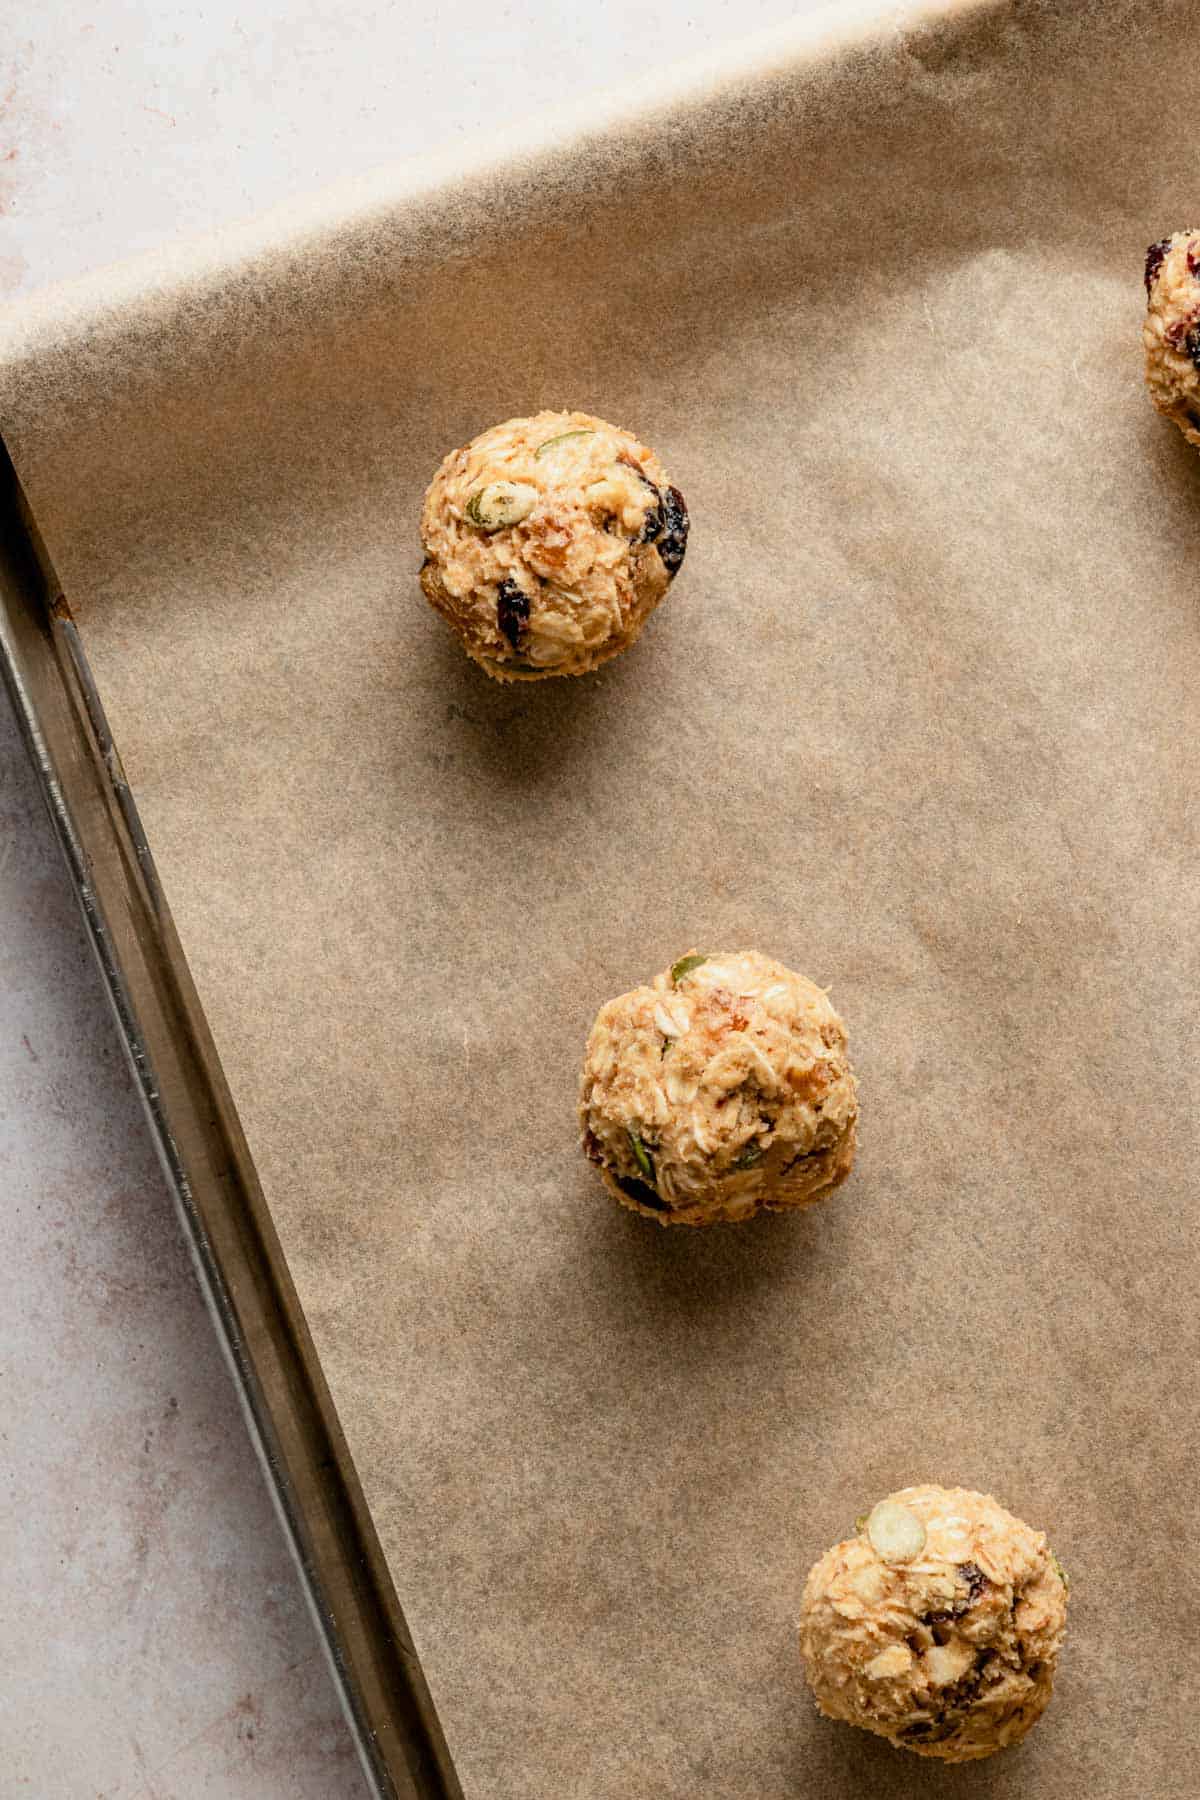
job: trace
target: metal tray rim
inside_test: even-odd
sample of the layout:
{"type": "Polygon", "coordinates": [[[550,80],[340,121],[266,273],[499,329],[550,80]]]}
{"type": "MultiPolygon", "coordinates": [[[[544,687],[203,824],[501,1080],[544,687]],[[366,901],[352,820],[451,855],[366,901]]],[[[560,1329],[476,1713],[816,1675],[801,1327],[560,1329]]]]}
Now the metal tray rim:
{"type": "Polygon", "coordinates": [[[329,1665],[369,1788],[381,1800],[461,1800],[460,1786],[316,1356],[161,889],[78,632],[5,447],[0,440],[0,668],[37,775],[194,1267],[329,1665]]]}

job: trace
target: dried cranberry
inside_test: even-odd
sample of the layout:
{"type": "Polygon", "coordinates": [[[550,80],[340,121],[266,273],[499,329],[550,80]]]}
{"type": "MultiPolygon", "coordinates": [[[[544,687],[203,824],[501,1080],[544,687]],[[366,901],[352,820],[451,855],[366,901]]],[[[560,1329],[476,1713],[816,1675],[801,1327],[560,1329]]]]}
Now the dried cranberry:
{"type": "Polygon", "coordinates": [[[499,584],[497,596],[497,620],[499,629],[514,650],[519,649],[522,630],[528,622],[530,611],[530,597],[511,579],[506,578],[499,584]]]}
{"type": "Polygon", "coordinates": [[[935,1719],[928,1721],[919,1721],[905,1727],[900,1731],[899,1736],[906,1741],[933,1743],[943,1741],[954,1734],[960,1721],[957,1717],[940,1713],[935,1719]]]}
{"type": "Polygon", "coordinates": [[[1167,237],[1151,245],[1146,252],[1145,267],[1145,283],[1148,296],[1149,295],[1162,263],[1170,248],[1171,239],[1167,237]]]}
{"type": "Polygon", "coordinates": [[[690,525],[690,519],[684,498],[677,488],[669,487],[663,496],[663,520],[662,535],[656,548],[669,575],[673,578],[683,561],[686,550],[690,525]]]}
{"type": "Polygon", "coordinates": [[[661,533],[663,526],[662,496],[656,486],[638,465],[630,457],[622,456],[619,460],[632,472],[654,497],[654,505],[648,510],[636,542],[653,542],[661,533]]]}
{"type": "Polygon", "coordinates": [[[583,1148],[585,1156],[594,1163],[599,1164],[603,1162],[602,1148],[598,1139],[590,1130],[586,1130],[583,1137],[583,1148]]]}
{"type": "Polygon", "coordinates": [[[923,1615],[922,1622],[928,1624],[944,1623],[962,1618],[988,1585],[988,1580],[981,1569],[972,1562],[968,1561],[956,1566],[958,1577],[967,1583],[966,1595],[960,1595],[949,1607],[923,1615]]]}
{"type": "Polygon", "coordinates": [[[637,542],[653,543],[661,535],[664,523],[664,515],[662,505],[658,503],[648,511],[637,542]]]}
{"type": "Polygon", "coordinates": [[[658,491],[654,489],[656,496],[656,504],[647,513],[638,542],[653,543],[661,536],[664,526],[664,511],[658,491]]]}
{"type": "Polygon", "coordinates": [[[654,1210],[665,1211],[671,1210],[669,1203],[663,1199],[648,1184],[633,1178],[614,1175],[614,1180],[623,1193],[640,1204],[654,1210]]]}
{"type": "Polygon", "coordinates": [[[958,1566],[958,1575],[968,1583],[968,1605],[973,1604],[988,1585],[988,1579],[980,1568],[970,1560],[958,1566]]]}

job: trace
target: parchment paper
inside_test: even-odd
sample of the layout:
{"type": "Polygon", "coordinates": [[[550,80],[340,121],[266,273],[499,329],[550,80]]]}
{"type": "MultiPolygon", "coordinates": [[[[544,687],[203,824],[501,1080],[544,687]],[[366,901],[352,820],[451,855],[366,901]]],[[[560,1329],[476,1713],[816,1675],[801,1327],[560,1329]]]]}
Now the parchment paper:
{"type": "Polygon", "coordinates": [[[1194,4],[1015,4],[792,32],[575,118],[517,132],[498,161],[470,152],[324,196],[206,245],[59,292],[5,322],[2,423],[78,615],[193,970],[462,1778],[471,1800],[971,1796],[1178,1800],[1195,1793],[1197,958],[1196,727],[1200,609],[1200,463],[1141,394],[1142,250],[1198,215],[1194,4]],[[808,1216],[670,1233],[612,1207],[578,1153],[574,1109],[580,1050],[595,1007],[692,945],[761,947],[833,988],[862,1078],[862,1153],[851,1183],[808,1216]],[[926,1479],[983,1487],[1047,1531],[1073,1578],[1070,1639],[1053,1708],[1023,1748],[952,1772],[817,1718],[798,1669],[793,1628],[805,1569],[884,1490],[926,1479]],[[441,454],[496,419],[546,405],[587,407],[655,444],[692,506],[694,540],[677,587],[635,651],[586,681],[500,690],[467,663],[417,592],[419,494],[441,454]]]}

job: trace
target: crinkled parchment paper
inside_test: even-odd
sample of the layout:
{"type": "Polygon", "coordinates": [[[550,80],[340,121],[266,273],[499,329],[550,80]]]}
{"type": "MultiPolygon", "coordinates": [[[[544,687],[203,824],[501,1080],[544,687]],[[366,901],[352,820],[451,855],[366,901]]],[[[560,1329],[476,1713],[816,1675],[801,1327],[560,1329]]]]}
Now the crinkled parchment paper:
{"type": "Polygon", "coordinates": [[[507,144],[332,192],[209,243],[55,293],[4,321],[0,420],[69,591],[243,1122],[468,1794],[475,1800],[858,1800],[956,1790],[1006,1800],[1183,1800],[1195,1787],[1198,872],[1195,791],[1200,632],[1200,463],[1140,392],[1141,259],[1146,242],[1200,215],[1194,56],[1200,5],[1036,4],[796,31],[507,144]],[[828,985],[851,1030],[864,1103],[859,1166],[847,1187],[811,1215],[701,1233],[665,1232],[610,1205],[576,1148],[576,1071],[593,1009],[693,944],[760,947],[828,985]],[[816,1717],[798,1670],[793,1627],[806,1566],[880,1493],[927,1478],[988,1489],[1049,1534],[1073,1578],[1071,1637],[1053,1707],[1023,1749],[945,1773],[816,1717]],[[498,418],[543,406],[585,407],[655,444],[692,507],[694,540],[677,586],[635,651],[583,682],[501,690],[466,662],[416,590],[420,492],[442,452],[498,418]]]}

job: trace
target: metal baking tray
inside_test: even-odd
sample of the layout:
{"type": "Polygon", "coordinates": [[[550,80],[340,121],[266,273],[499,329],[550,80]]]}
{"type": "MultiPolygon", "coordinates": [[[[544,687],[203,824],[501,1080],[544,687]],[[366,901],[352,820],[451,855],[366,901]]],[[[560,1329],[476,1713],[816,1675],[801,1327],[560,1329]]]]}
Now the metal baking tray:
{"type": "Polygon", "coordinates": [[[342,1701],[370,1789],[381,1800],[455,1800],[462,1793],[237,1120],[71,612],[9,457],[0,444],[0,665],[33,762],[202,1289],[342,1701]]]}
{"type": "MultiPolygon", "coordinates": [[[[446,1356],[406,1357],[385,1455],[413,1459],[381,1505],[357,1396],[306,1284],[326,1245],[296,1242],[270,1159],[290,1157],[299,1113],[284,1094],[275,1135],[260,1129],[195,930],[213,887],[179,878],[135,713],[208,681],[155,593],[117,646],[102,639],[138,573],[171,588],[174,505],[205,526],[213,445],[290,520],[297,475],[330,566],[310,579],[214,527],[224,561],[193,570],[192,618],[222,618],[221,651],[274,680],[292,719],[335,672],[323,575],[340,581],[339,646],[373,704],[345,719],[325,817],[352,826],[400,767],[444,806],[443,850],[480,788],[489,806],[474,846],[506,845],[490,905],[533,883],[564,935],[551,1005],[535,969],[438,939],[441,962],[480,982],[485,1027],[512,991],[536,996],[551,1103],[536,1128],[515,1132],[524,1051],[491,1044],[455,1127],[489,1167],[486,1252],[505,1245],[511,1316],[523,1325],[548,1244],[543,1318],[552,1355],[514,1326],[506,1364],[489,1337],[461,1387],[486,1409],[478,1367],[567,1371],[550,1454],[529,1434],[528,1541],[549,1541],[525,1629],[579,1640],[603,1702],[593,1742],[622,1754],[657,1706],[671,1794],[917,1794],[931,1772],[798,1709],[793,1579],[867,1500],[866,1474],[990,1485],[1055,1535],[1078,1584],[1057,1720],[980,1775],[989,1795],[1188,1794],[1177,1748],[1192,1718],[1178,1681],[1187,1621],[1166,1607],[1185,1534],[1186,1352],[1195,1112],[1175,1099],[1188,1077],[1196,944],[1184,813],[1195,635],[1196,466],[1144,400],[1137,351],[1143,245],[1188,218],[1193,99],[1176,46],[1195,32],[1196,0],[1173,0],[1148,32],[1132,0],[1002,0],[914,9],[861,32],[858,0],[835,26],[746,47],[625,101],[380,185],[236,240],[196,266],[217,316],[189,306],[188,269],[144,295],[136,277],[63,348],[53,307],[27,394],[61,400],[11,450],[75,594],[280,1228],[277,1236],[71,613],[8,458],[0,467],[0,655],[213,1315],[376,1795],[450,1798],[462,1792],[387,1565],[417,1543],[400,1583],[471,1794],[639,1792],[636,1760],[589,1786],[585,1715],[536,1713],[477,1585],[424,1481],[434,1453],[459,1454],[460,1520],[504,1459],[439,1411],[446,1356]],[[855,1184],[817,1220],[696,1244],[589,1205],[574,1137],[573,1082],[585,1011],[671,957],[701,908],[724,940],[794,948],[797,965],[836,982],[863,1082],[864,1134],[855,1184]],[[400,681],[390,600],[407,592],[396,544],[437,455],[490,421],[552,396],[645,429],[690,501],[696,528],[680,597],[594,688],[498,695],[414,612],[400,681]],[[568,1561],[540,1510],[574,1447],[570,1357],[585,1339],[606,1428],[576,1490],[618,1523],[607,1562],[568,1561]],[[499,733],[548,789],[565,722],[604,775],[584,808],[566,785],[536,836],[526,790],[494,780],[499,733]],[[294,408],[280,423],[221,338],[295,328],[294,408]],[[183,443],[169,498],[121,505],[210,376],[222,403],[183,443]],[[324,368],[290,307],[316,244],[324,344],[365,319],[381,339],[324,368]],[[590,831],[618,850],[605,919],[572,905],[590,831]],[[617,1643],[562,1608],[562,1571],[616,1596],[617,1643]],[[660,1495],[697,1565],[670,1554],[636,1645],[638,1579],[654,1575],[660,1495]],[[112,473],[96,368],[124,407],[126,461],[112,473]],[[705,1381],[672,1386],[659,1365],[659,1329],[684,1363],[695,1352],[705,1381]],[[719,775],[696,794],[687,744],[721,747],[719,775]],[[367,418],[383,360],[412,396],[367,418]],[[1125,1730],[1131,1659],[1158,1705],[1125,1730]],[[99,474],[88,490],[60,446],[75,425],[99,474]],[[718,1781],[687,1753],[703,1709],[718,1781]],[[330,1393],[332,1387],[380,1523],[377,1536],[330,1393]],[[756,1527],[725,1530],[723,1483],[756,1527]],[[153,406],[160,355],[180,411],[153,406]],[[299,620],[323,654],[287,661],[299,620]],[[494,365],[532,318],[517,369],[494,365]]],[[[374,902],[369,964],[352,937],[343,1001],[423,949],[396,901],[393,851],[406,821],[392,817],[378,887],[351,880],[356,926],[374,902]]],[[[290,787],[270,821],[240,819],[252,855],[308,822],[290,787]]],[[[355,1274],[402,1237],[360,1208],[355,1274]]],[[[544,1390],[507,1386],[508,1431],[551,1414],[544,1390]]],[[[219,847],[228,796],[209,783],[194,838],[219,847]]],[[[400,1077],[442,1079],[385,1019],[400,1077]]],[[[288,968],[324,1052],[313,965],[288,968]]],[[[458,1274],[449,1230],[412,1277],[458,1274]]],[[[279,887],[275,923],[296,922],[305,899],[279,887]]],[[[466,914],[478,884],[445,882],[466,914]]]]}

